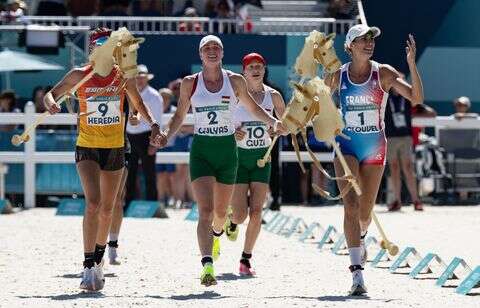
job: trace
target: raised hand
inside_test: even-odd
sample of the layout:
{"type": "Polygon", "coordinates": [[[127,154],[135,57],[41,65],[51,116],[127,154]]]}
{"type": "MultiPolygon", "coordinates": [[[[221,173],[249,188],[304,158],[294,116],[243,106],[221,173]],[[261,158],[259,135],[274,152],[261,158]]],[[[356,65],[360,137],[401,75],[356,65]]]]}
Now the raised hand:
{"type": "Polygon", "coordinates": [[[415,40],[412,34],[409,34],[408,40],[406,42],[407,46],[405,47],[407,59],[407,63],[410,65],[414,65],[416,60],[416,45],[415,40]]]}

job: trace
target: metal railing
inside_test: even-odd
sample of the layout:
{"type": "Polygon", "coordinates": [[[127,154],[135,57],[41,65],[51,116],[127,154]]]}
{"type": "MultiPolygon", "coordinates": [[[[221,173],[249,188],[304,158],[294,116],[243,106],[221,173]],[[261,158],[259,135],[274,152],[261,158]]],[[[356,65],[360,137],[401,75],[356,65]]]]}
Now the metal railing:
{"type": "Polygon", "coordinates": [[[50,25],[54,24],[62,27],[83,26],[87,26],[92,29],[101,26],[116,28],[123,26],[127,27],[133,33],[138,35],[153,34],[188,34],[197,33],[201,34],[210,33],[222,33],[226,34],[237,33],[268,34],[305,34],[315,29],[323,32],[346,33],[351,26],[358,22],[355,20],[337,20],[333,18],[296,18],[268,17],[246,21],[239,19],[214,19],[206,17],[150,17],[128,16],[81,16],[77,17],[65,16],[24,16],[17,21],[17,24],[29,24],[50,25]],[[182,24],[196,24],[200,31],[183,31],[179,30],[182,24]],[[246,22],[251,23],[251,30],[246,26],[246,22]]]}

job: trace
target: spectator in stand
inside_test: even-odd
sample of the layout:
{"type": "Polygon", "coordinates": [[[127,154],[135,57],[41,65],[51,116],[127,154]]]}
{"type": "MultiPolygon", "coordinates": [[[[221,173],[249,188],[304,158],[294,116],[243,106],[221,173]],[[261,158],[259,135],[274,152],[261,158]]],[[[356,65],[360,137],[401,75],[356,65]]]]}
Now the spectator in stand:
{"type": "Polygon", "coordinates": [[[44,88],[41,86],[36,86],[32,92],[32,97],[31,99],[35,106],[35,109],[37,113],[42,113],[45,111],[46,111],[43,101],[43,99],[46,93],[45,88],[44,88]]]}
{"type": "Polygon", "coordinates": [[[134,1],[132,5],[132,11],[134,16],[159,16],[164,15],[163,10],[162,3],[166,1],[150,0],[141,0],[139,1],[134,1]]]}
{"type": "Polygon", "coordinates": [[[225,22],[226,19],[231,19],[234,17],[230,6],[227,0],[220,0],[217,4],[215,12],[216,14],[212,18],[222,20],[213,24],[213,31],[219,33],[227,33],[232,34],[236,32],[235,28],[235,24],[230,22],[225,22]]]}
{"type": "Polygon", "coordinates": [[[63,16],[67,15],[67,10],[63,0],[44,0],[39,2],[37,9],[36,15],[39,16],[63,16]]]}
{"type": "MultiPolygon", "coordinates": [[[[175,184],[174,180],[175,164],[156,164],[157,182],[157,192],[158,200],[164,202],[165,206],[173,206],[175,197],[175,184]]],[[[159,92],[163,100],[164,105],[163,113],[166,114],[175,112],[176,108],[170,104],[174,96],[173,92],[167,88],[161,88],[159,92]]],[[[176,149],[174,149],[175,138],[172,138],[167,144],[167,146],[159,150],[159,152],[172,152],[176,149]]],[[[162,125],[162,129],[166,126],[162,125]]],[[[162,121],[162,123],[168,123],[162,121]]]]}
{"type": "Polygon", "coordinates": [[[453,103],[454,104],[455,112],[452,116],[456,119],[459,120],[466,118],[470,118],[477,119],[479,115],[476,113],[472,113],[468,111],[471,107],[471,103],[469,98],[465,96],[461,96],[463,97],[456,98],[453,103]]]}
{"type": "MultiPolygon", "coordinates": [[[[401,200],[401,189],[402,185],[401,178],[401,171],[403,171],[406,184],[416,211],[423,211],[423,206],[418,197],[416,177],[414,171],[412,159],[413,155],[412,128],[411,122],[412,116],[412,103],[406,99],[393,89],[392,89],[389,94],[385,115],[385,132],[387,139],[387,159],[394,191],[395,199],[388,207],[388,211],[396,211],[400,210],[402,205],[401,200]]],[[[405,77],[401,73],[402,78],[405,77]]]]}
{"type": "Polygon", "coordinates": [[[100,11],[100,15],[103,16],[128,16],[128,8],[130,4],[131,0],[101,0],[100,11]]]}
{"type": "Polygon", "coordinates": [[[68,10],[71,16],[89,16],[98,14],[99,10],[100,0],[69,0],[67,6],[68,10]]]}
{"type": "MultiPolygon", "coordinates": [[[[412,118],[421,117],[425,118],[426,117],[433,118],[437,116],[437,115],[436,111],[432,108],[424,104],[418,104],[412,108],[412,118]]],[[[424,127],[413,126],[412,124],[412,130],[413,146],[414,150],[416,146],[420,143],[419,140],[419,136],[421,132],[422,134],[423,128],[424,127]]]]}
{"type": "Polygon", "coordinates": [[[328,5],[327,11],[330,17],[332,17],[336,19],[353,19],[355,18],[354,14],[355,14],[356,1],[350,0],[330,0],[329,7],[328,5]]]}
{"type": "MultiPolygon", "coordinates": [[[[183,21],[179,23],[178,27],[178,31],[183,32],[201,32],[202,30],[202,26],[199,22],[189,21],[183,21]]],[[[191,18],[198,17],[198,15],[196,9],[192,7],[189,7],[185,9],[184,16],[182,17],[187,17],[191,18]]]]}
{"type": "MultiPolygon", "coordinates": [[[[129,205],[131,201],[137,198],[136,191],[137,172],[140,159],[145,180],[146,192],[146,200],[154,201],[157,200],[157,192],[155,168],[156,148],[150,145],[150,136],[152,127],[141,117],[139,125],[131,125],[129,120],[126,130],[131,146],[131,153],[129,163],[129,169],[126,187],[126,204],[129,205]]],[[[153,119],[162,127],[163,103],[162,99],[157,90],[153,88],[149,85],[149,81],[155,76],[149,73],[148,68],[144,65],[138,65],[138,74],[136,78],[137,83],[137,87],[144,102],[148,106],[152,113],[153,119]]]]}
{"type": "MultiPolygon", "coordinates": [[[[19,112],[19,108],[16,108],[16,103],[17,99],[16,96],[14,92],[10,90],[5,90],[7,91],[3,91],[0,95],[0,112],[19,112]]],[[[12,124],[7,124],[3,125],[0,125],[0,132],[6,132],[14,130],[17,126],[18,125],[12,124]]]]}
{"type": "MultiPolygon", "coordinates": [[[[176,185],[174,186],[175,208],[181,208],[184,204],[193,200],[193,196],[190,179],[189,168],[189,164],[176,164],[174,177],[176,185]]],[[[189,152],[193,138],[193,125],[183,125],[176,135],[174,146],[174,151],[183,152],[189,152]]],[[[182,79],[177,79],[169,83],[169,88],[174,95],[172,102],[176,107],[180,94],[180,86],[182,79]]]]}

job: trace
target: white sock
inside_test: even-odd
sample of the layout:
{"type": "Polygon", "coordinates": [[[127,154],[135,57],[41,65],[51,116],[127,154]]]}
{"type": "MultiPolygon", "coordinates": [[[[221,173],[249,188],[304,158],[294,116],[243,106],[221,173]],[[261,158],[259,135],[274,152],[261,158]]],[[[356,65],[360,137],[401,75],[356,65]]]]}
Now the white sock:
{"type": "Polygon", "coordinates": [[[367,233],[368,230],[363,230],[365,231],[361,231],[361,237],[365,237],[367,233]]]}
{"type": "Polygon", "coordinates": [[[361,255],[362,251],[361,247],[350,247],[352,248],[348,248],[349,252],[349,255],[351,262],[352,265],[360,265],[361,263],[361,255]]]}
{"type": "Polygon", "coordinates": [[[118,241],[119,234],[117,233],[109,233],[109,241],[118,241]]]}

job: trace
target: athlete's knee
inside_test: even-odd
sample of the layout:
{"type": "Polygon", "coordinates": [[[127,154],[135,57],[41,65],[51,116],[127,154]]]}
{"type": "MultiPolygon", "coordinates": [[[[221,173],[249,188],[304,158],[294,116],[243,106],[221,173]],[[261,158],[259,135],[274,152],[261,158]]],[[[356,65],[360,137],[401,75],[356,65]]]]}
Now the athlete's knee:
{"type": "Polygon", "coordinates": [[[400,167],[400,165],[397,159],[393,159],[389,162],[389,166],[391,170],[391,172],[398,172],[400,167]]]}
{"type": "Polygon", "coordinates": [[[222,219],[226,217],[227,213],[227,208],[225,207],[216,207],[214,210],[215,215],[217,218],[221,218],[222,219]]]}
{"type": "Polygon", "coordinates": [[[262,213],[262,209],[260,208],[251,208],[249,212],[249,216],[250,220],[261,220],[262,213]]]}
{"type": "Polygon", "coordinates": [[[112,204],[104,204],[100,207],[99,211],[99,215],[103,218],[108,218],[112,217],[114,208],[112,204]]]}
{"type": "Polygon", "coordinates": [[[97,214],[100,208],[100,198],[87,198],[86,201],[85,214],[88,215],[93,215],[97,214]]]}

